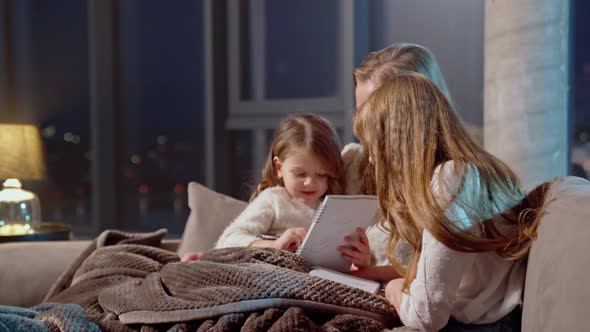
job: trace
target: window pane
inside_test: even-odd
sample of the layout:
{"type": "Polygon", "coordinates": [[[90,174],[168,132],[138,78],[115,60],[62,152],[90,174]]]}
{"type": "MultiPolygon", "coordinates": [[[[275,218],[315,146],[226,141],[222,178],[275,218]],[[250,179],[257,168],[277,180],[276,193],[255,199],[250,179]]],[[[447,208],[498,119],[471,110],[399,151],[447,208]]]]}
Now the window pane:
{"type": "Polygon", "coordinates": [[[241,24],[242,38],[242,76],[242,99],[268,99],[291,98],[322,97],[334,96],[338,93],[339,45],[339,0],[318,1],[310,0],[293,1],[289,0],[274,0],[270,1],[250,0],[241,2],[243,15],[241,24]]]}
{"type": "Polygon", "coordinates": [[[411,42],[427,47],[434,53],[448,87],[457,110],[465,121],[470,131],[476,136],[482,136],[481,132],[483,127],[483,100],[484,80],[483,76],[484,60],[483,52],[484,48],[484,25],[485,1],[458,0],[436,1],[423,0],[407,2],[403,1],[377,0],[370,3],[370,40],[369,47],[371,51],[376,51],[393,43],[402,42],[411,42]],[[468,45],[468,51],[464,51],[468,45]]]}
{"type": "Polygon", "coordinates": [[[136,231],[154,230],[159,227],[167,227],[172,236],[179,237],[182,233],[188,214],[186,187],[189,181],[204,182],[204,94],[202,1],[176,1],[173,6],[158,0],[134,0],[120,2],[122,85],[123,104],[121,158],[118,164],[123,178],[124,222],[123,228],[136,231]]]}
{"type": "Polygon", "coordinates": [[[230,165],[241,165],[238,167],[232,167],[230,172],[229,193],[233,196],[246,201],[249,199],[251,193],[252,187],[257,184],[260,179],[260,175],[261,170],[253,168],[253,132],[249,130],[237,130],[231,132],[231,136],[230,165]]]}

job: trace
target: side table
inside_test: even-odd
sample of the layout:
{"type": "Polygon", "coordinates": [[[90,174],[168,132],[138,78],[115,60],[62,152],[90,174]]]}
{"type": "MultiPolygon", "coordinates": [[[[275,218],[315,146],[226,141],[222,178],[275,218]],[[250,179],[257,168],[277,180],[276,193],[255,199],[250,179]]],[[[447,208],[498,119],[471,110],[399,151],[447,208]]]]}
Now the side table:
{"type": "Polygon", "coordinates": [[[42,222],[39,226],[35,228],[30,232],[26,234],[14,235],[0,235],[0,243],[9,242],[38,241],[63,241],[70,240],[71,234],[71,226],[66,224],[60,223],[42,222]]]}

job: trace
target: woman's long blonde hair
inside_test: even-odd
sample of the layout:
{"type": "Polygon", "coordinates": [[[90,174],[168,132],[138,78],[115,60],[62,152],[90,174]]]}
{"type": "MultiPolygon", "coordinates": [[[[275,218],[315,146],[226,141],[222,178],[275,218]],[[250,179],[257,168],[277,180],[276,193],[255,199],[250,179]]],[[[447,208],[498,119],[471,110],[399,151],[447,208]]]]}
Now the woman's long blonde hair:
{"type": "Polygon", "coordinates": [[[344,168],[337,137],[335,132],[329,122],[322,117],[312,114],[299,114],[290,116],[281,123],[275,132],[273,139],[262,173],[262,180],[254,189],[251,196],[250,201],[257,197],[260,192],[267,188],[274,186],[284,186],[282,179],[278,177],[273,161],[274,157],[278,157],[283,162],[291,150],[302,148],[309,149],[322,163],[326,169],[328,176],[328,189],[326,194],[342,194],[344,186],[344,168]]]}
{"type": "Polygon", "coordinates": [[[427,230],[439,241],[451,249],[466,252],[496,251],[500,255],[509,259],[516,259],[527,255],[543,210],[548,184],[542,186],[525,197],[517,177],[506,165],[484,150],[472,140],[462,125],[461,120],[445,97],[431,81],[422,75],[414,73],[405,73],[382,84],[356,112],[354,120],[354,131],[371,156],[376,177],[376,189],[382,214],[390,232],[388,255],[394,267],[406,277],[406,288],[415,277],[416,269],[422,246],[422,231],[427,230]],[[400,238],[408,241],[416,252],[406,271],[393,257],[393,251],[400,238]],[[456,189],[446,188],[452,195],[447,202],[441,203],[440,196],[433,192],[433,183],[446,184],[449,178],[456,180],[456,189]],[[460,222],[449,220],[447,208],[452,201],[454,207],[460,207],[466,215],[460,222]],[[449,163],[453,166],[444,177],[445,171],[441,170],[439,179],[432,179],[437,166],[446,167],[449,163]],[[465,226],[465,220],[469,220],[470,224],[465,226]]]}
{"type": "MultiPolygon", "coordinates": [[[[431,51],[424,47],[419,45],[408,43],[397,43],[389,46],[376,52],[369,54],[358,67],[353,70],[353,76],[355,85],[362,82],[372,82],[375,86],[379,86],[384,83],[389,81],[401,74],[408,72],[414,72],[422,74],[431,80],[445,96],[450,103],[452,99],[438,64],[434,55],[431,51]]],[[[362,180],[361,191],[366,194],[375,194],[375,176],[372,171],[372,168],[368,166],[368,155],[365,155],[361,162],[359,170],[362,180]]]]}

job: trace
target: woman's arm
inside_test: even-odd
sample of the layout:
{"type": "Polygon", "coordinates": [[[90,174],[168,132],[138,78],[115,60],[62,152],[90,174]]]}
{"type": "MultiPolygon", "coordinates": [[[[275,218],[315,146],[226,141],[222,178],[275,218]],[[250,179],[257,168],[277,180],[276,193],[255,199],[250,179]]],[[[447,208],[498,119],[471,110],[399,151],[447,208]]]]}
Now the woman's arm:
{"type": "MultiPolygon", "coordinates": [[[[465,270],[474,263],[476,253],[469,253],[452,250],[434,238],[426,229],[423,233],[423,241],[422,252],[418,263],[416,275],[409,288],[409,293],[404,293],[401,300],[399,313],[401,321],[407,326],[426,331],[436,331],[442,328],[447,322],[450,316],[458,288],[465,270]]],[[[395,305],[395,299],[391,298],[390,302],[395,305]]]]}
{"type": "MultiPolygon", "coordinates": [[[[409,292],[401,293],[401,302],[398,298],[399,291],[395,283],[391,285],[389,301],[394,305],[399,305],[399,315],[404,325],[423,330],[438,330],[447,324],[455,303],[457,291],[466,270],[474,264],[477,253],[460,252],[449,248],[437,240],[428,230],[424,230],[422,236],[422,249],[417,267],[416,275],[409,287],[409,292]]],[[[457,225],[468,227],[471,223],[462,207],[453,201],[456,197],[462,181],[454,177],[454,163],[450,161],[436,167],[431,183],[433,193],[438,204],[457,225]]],[[[473,173],[473,182],[468,185],[469,193],[476,194],[478,189],[477,173],[473,173]]],[[[464,184],[462,190],[466,189],[464,184]]]]}

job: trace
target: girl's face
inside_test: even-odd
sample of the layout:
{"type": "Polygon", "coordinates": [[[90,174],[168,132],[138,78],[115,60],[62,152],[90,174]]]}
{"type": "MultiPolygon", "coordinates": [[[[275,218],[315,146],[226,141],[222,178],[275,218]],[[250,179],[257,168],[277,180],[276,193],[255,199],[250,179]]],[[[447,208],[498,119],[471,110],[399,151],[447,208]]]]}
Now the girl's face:
{"type": "Polygon", "coordinates": [[[277,156],[273,160],[274,166],[278,177],[282,178],[287,192],[294,198],[302,201],[309,206],[314,206],[318,204],[320,199],[325,195],[328,189],[328,174],[326,169],[320,160],[312,153],[306,149],[299,148],[289,151],[289,152],[284,160],[280,160],[277,156]]]}

